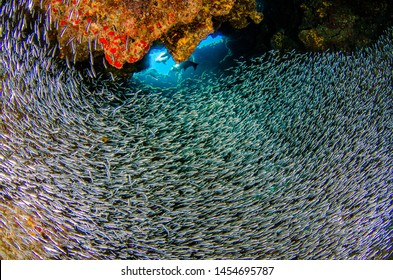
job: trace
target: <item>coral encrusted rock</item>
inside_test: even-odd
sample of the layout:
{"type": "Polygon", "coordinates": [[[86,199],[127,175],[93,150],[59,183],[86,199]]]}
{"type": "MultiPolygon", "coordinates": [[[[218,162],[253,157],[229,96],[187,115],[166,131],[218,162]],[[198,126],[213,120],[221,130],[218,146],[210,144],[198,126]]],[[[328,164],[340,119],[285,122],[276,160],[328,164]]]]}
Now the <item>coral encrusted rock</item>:
{"type": "Polygon", "coordinates": [[[255,22],[260,22],[263,16],[256,11],[255,0],[238,1],[234,0],[154,0],[150,1],[140,0],[73,0],[69,1],[61,0],[34,0],[35,4],[43,10],[53,23],[52,28],[57,31],[57,39],[60,43],[61,51],[60,55],[70,61],[76,62],[89,59],[93,61],[94,57],[104,54],[107,62],[111,65],[120,69],[126,63],[133,63],[139,61],[146,55],[154,41],[161,39],[176,62],[180,62],[188,59],[200,41],[215,31],[216,27],[223,21],[229,21],[236,27],[246,26],[249,18],[255,22]]]}

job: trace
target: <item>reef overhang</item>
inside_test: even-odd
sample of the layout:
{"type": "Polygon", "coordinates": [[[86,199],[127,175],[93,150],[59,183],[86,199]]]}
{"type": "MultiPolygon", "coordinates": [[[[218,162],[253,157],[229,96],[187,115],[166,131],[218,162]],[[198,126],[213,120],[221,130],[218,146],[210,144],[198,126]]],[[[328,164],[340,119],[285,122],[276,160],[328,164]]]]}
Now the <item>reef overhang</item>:
{"type": "Polygon", "coordinates": [[[95,56],[104,55],[107,62],[111,65],[120,69],[127,63],[134,63],[142,59],[148,52],[154,41],[161,40],[175,61],[180,62],[187,60],[201,41],[211,34],[224,22],[229,22],[236,28],[244,28],[251,20],[257,23],[262,22],[263,16],[256,8],[256,0],[180,0],[176,1],[170,0],[156,0],[152,1],[132,0],[73,0],[69,1],[59,0],[34,0],[35,5],[45,11],[51,22],[61,49],[60,57],[76,62],[92,59],[92,62],[95,56]]]}

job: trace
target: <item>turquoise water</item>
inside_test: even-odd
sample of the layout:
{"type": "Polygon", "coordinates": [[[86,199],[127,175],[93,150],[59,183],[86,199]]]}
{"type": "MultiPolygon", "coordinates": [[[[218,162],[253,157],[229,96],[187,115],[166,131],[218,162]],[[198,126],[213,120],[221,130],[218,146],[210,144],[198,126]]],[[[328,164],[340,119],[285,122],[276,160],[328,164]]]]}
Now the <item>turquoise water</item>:
{"type": "Polygon", "coordinates": [[[173,66],[176,64],[170,55],[168,61],[164,62],[157,62],[156,59],[161,55],[167,53],[167,50],[164,46],[163,48],[157,49],[152,50],[149,54],[149,60],[150,68],[148,69],[154,69],[156,70],[158,74],[164,75],[168,75],[173,66]]]}
{"type": "MultiPolygon", "coordinates": [[[[169,59],[165,62],[161,62],[157,61],[157,58],[161,55],[166,54],[168,53],[167,48],[163,47],[158,49],[153,49],[149,54],[149,62],[150,66],[149,70],[153,69],[157,71],[158,74],[164,75],[168,75],[172,68],[176,63],[175,62],[169,54],[169,59]]],[[[198,45],[197,49],[201,49],[203,48],[213,46],[211,45],[223,44],[225,43],[225,39],[222,35],[218,35],[214,36],[210,35],[198,45]]],[[[206,51],[210,51],[207,48],[206,51]]],[[[191,57],[191,60],[193,60],[193,57],[191,57]]]]}
{"type": "Polygon", "coordinates": [[[189,78],[194,78],[199,75],[204,74],[202,72],[214,70],[214,67],[218,65],[223,58],[228,55],[229,51],[226,47],[227,38],[219,34],[210,35],[199,44],[195,51],[188,60],[198,63],[197,70],[191,67],[184,70],[175,69],[174,67],[176,64],[165,47],[155,48],[151,49],[148,55],[149,59],[149,67],[141,72],[134,75],[133,78],[138,81],[156,86],[174,86],[181,80],[189,78]],[[160,61],[160,57],[170,57],[165,61],[160,61]]]}

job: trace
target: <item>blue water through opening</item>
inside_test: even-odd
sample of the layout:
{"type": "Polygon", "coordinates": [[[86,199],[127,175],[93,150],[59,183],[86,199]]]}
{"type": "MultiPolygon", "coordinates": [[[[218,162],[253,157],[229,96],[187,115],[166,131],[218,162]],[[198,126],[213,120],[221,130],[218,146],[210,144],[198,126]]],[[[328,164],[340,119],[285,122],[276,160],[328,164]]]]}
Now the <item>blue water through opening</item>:
{"type": "Polygon", "coordinates": [[[158,74],[164,75],[168,75],[170,73],[169,72],[176,63],[168,53],[165,47],[158,49],[153,49],[149,54],[149,61],[150,69],[154,69],[156,70],[158,74]],[[164,61],[167,57],[168,57],[168,60],[164,61]],[[160,60],[161,57],[163,57],[163,60],[160,60]]]}
{"type": "Polygon", "coordinates": [[[220,60],[228,54],[228,50],[226,47],[226,42],[227,38],[219,34],[214,34],[208,36],[205,40],[201,41],[194,52],[188,60],[198,64],[194,70],[194,67],[190,67],[183,69],[179,68],[165,47],[155,48],[151,49],[148,55],[149,63],[149,68],[134,74],[133,78],[141,82],[161,86],[173,86],[180,80],[199,75],[205,71],[211,70],[215,63],[219,63],[220,60]]]}

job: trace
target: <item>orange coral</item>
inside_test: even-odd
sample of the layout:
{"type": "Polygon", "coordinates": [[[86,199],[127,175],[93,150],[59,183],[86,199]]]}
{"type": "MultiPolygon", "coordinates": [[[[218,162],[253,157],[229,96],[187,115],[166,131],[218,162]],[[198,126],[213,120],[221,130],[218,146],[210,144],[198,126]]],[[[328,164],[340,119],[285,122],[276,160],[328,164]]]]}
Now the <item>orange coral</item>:
{"type": "Polygon", "coordinates": [[[250,0],[237,1],[233,0],[204,0],[200,11],[190,24],[182,25],[177,25],[170,30],[164,37],[163,40],[164,44],[167,48],[176,62],[180,62],[186,60],[193,52],[201,40],[205,39],[209,34],[213,34],[219,23],[228,21],[236,28],[244,28],[249,23],[248,18],[258,24],[262,21],[263,15],[256,11],[256,0],[250,0]],[[215,27],[213,23],[214,19],[217,22],[215,27]]]}
{"type": "Polygon", "coordinates": [[[214,33],[215,29],[213,25],[213,17],[217,17],[227,15],[235,5],[235,0],[213,0],[209,1],[205,0],[202,4],[202,7],[197,14],[191,24],[186,24],[178,25],[173,28],[164,36],[163,40],[164,44],[167,48],[176,62],[180,62],[188,59],[188,58],[194,51],[198,44],[210,34],[214,33]]]}
{"type": "MultiPolygon", "coordinates": [[[[109,64],[120,69],[126,63],[133,63],[142,59],[149,50],[154,41],[163,38],[164,43],[173,56],[175,60],[179,62],[186,59],[191,55],[198,43],[208,35],[214,32],[212,18],[229,14],[237,2],[233,0],[154,0],[150,1],[140,0],[73,0],[69,1],[61,0],[44,0],[46,10],[50,11],[51,19],[55,23],[58,33],[58,38],[61,48],[61,55],[69,60],[80,61],[90,58],[103,53],[109,64]],[[181,33],[181,36],[175,36],[176,40],[169,38],[176,33],[181,33]]],[[[246,13],[244,8],[241,14],[235,13],[238,18],[255,15],[255,10],[246,13]]],[[[255,0],[249,0],[245,2],[255,2],[255,0]]]]}

